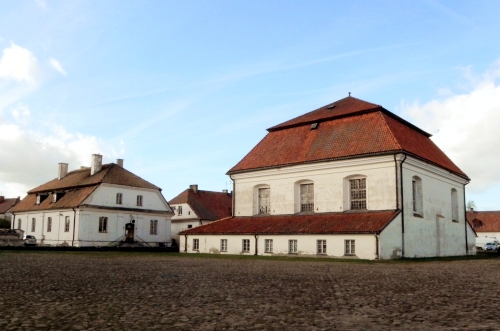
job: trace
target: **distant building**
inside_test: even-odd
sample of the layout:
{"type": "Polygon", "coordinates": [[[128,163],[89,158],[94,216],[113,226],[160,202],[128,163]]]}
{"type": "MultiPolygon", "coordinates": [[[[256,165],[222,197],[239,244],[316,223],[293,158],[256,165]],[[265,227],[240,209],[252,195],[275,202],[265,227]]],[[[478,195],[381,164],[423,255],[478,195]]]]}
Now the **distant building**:
{"type": "Polygon", "coordinates": [[[168,202],[175,214],[172,218],[172,237],[179,241],[179,232],[188,229],[194,228],[201,225],[207,224],[216,220],[223,219],[231,216],[232,204],[232,195],[226,190],[219,192],[199,190],[197,185],[190,185],[190,187],[168,202]]]}
{"type": "Polygon", "coordinates": [[[58,177],[29,191],[27,196],[12,209],[12,228],[24,230],[26,235],[35,235],[39,245],[99,246],[130,244],[139,244],[145,246],[159,246],[171,240],[170,223],[173,212],[161,193],[161,189],[123,168],[123,160],[119,159],[116,164],[102,164],[102,156],[94,153],[91,166],[68,172],[68,164],[59,162],[58,177]]]}
{"type": "Polygon", "coordinates": [[[236,165],[227,173],[234,182],[234,217],[180,232],[180,252],[193,253],[249,254],[260,255],[309,255],[371,259],[388,259],[475,254],[475,233],[465,220],[464,188],[469,181],[468,176],[459,168],[429,139],[431,135],[378,105],[360,100],[350,96],[270,128],[267,135],[236,165]]]}
{"type": "Polygon", "coordinates": [[[490,237],[495,238],[500,241],[500,211],[467,211],[467,219],[470,224],[476,232],[478,237],[490,237]]]}
{"type": "Polygon", "coordinates": [[[0,219],[5,219],[10,220],[12,216],[11,211],[14,206],[20,202],[20,197],[14,198],[5,198],[4,196],[0,196],[0,219]]]}

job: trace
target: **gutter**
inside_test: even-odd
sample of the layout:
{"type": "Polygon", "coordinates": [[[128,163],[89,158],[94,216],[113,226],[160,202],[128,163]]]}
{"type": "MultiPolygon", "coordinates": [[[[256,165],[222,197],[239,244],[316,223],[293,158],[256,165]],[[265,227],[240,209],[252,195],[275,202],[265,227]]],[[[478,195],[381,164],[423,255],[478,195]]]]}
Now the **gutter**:
{"type": "Polygon", "coordinates": [[[232,205],[231,216],[234,217],[235,215],[234,216],[235,210],[235,184],[234,180],[231,176],[231,174],[229,174],[229,176],[233,183],[232,200],[232,205]]]}
{"type": "Polygon", "coordinates": [[[400,163],[400,184],[401,204],[401,212],[402,210],[401,218],[401,222],[402,228],[401,226],[402,234],[402,254],[401,258],[404,259],[405,257],[405,241],[404,220],[404,214],[405,216],[404,209],[404,200],[403,179],[403,164],[407,157],[408,156],[404,153],[403,152],[404,158],[400,163]]]}
{"type": "Polygon", "coordinates": [[[253,255],[257,256],[258,254],[258,235],[256,234],[254,234],[255,238],[255,254],[253,255]]]}
{"type": "Polygon", "coordinates": [[[74,247],[75,233],[76,217],[76,211],[74,207],[72,208],[74,212],[74,219],[73,230],[72,245],[70,246],[74,247]]]}
{"type": "Polygon", "coordinates": [[[463,198],[464,214],[465,228],[464,226],[465,236],[465,252],[467,256],[469,252],[468,247],[468,241],[467,226],[468,222],[467,217],[466,203],[465,190],[465,185],[466,185],[470,182],[466,182],[468,183],[463,184],[463,198]]]}

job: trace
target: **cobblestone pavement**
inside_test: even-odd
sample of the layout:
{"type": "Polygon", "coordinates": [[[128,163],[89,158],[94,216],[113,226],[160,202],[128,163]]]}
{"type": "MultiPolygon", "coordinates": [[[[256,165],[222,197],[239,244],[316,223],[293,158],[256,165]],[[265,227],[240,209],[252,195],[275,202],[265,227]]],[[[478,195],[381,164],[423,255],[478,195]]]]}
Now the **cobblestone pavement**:
{"type": "Polygon", "coordinates": [[[186,257],[174,254],[104,253],[74,252],[70,253],[16,252],[0,252],[0,330],[348,330],[500,330],[500,259],[424,262],[385,262],[363,263],[255,259],[226,259],[186,257]]]}

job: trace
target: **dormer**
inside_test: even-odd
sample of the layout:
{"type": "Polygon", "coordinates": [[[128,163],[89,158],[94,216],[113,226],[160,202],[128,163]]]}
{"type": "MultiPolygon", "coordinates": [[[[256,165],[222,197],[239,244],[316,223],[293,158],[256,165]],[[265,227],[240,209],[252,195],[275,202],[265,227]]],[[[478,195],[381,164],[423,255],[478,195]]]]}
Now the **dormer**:
{"type": "Polygon", "coordinates": [[[48,194],[46,193],[40,193],[42,194],[37,194],[36,201],[36,205],[40,205],[48,196],[48,194]]]}
{"type": "Polygon", "coordinates": [[[61,199],[65,194],[64,190],[59,192],[53,192],[53,196],[52,203],[55,203],[61,199]]]}

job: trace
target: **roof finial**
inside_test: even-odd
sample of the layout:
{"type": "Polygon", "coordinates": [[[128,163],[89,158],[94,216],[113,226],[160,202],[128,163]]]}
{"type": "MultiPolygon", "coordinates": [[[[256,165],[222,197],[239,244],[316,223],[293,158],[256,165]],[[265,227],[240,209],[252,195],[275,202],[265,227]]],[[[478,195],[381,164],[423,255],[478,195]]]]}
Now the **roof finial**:
{"type": "Polygon", "coordinates": [[[348,96],[350,97],[351,96],[351,92],[348,92],[348,96]]]}

